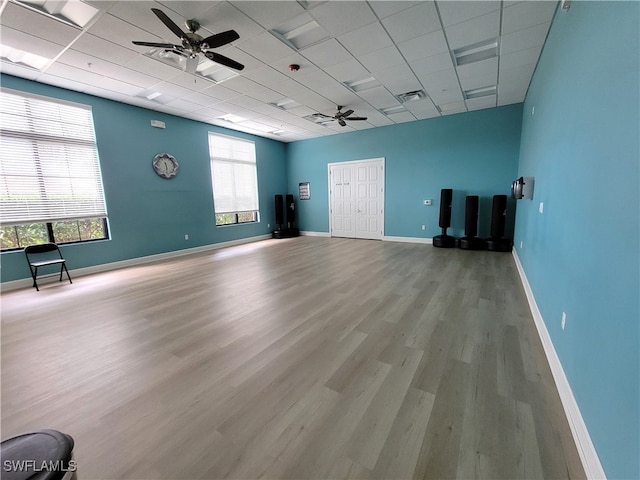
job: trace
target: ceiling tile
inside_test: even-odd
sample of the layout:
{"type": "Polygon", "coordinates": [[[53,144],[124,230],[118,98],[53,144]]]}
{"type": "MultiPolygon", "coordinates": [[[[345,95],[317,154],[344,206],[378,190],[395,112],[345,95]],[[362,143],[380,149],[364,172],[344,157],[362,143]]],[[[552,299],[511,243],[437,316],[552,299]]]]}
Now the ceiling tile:
{"type": "Polygon", "coordinates": [[[411,102],[406,103],[405,106],[416,118],[421,119],[437,117],[440,113],[435,106],[431,100],[427,98],[419,101],[411,102]]]}
{"type": "Polygon", "coordinates": [[[60,63],[56,62],[47,69],[46,73],[57,77],[66,78],[73,78],[74,80],[87,85],[94,85],[101,81],[104,77],[103,75],[60,63]]]}
{"type": "Polygon", "coordinates": [[[407,65],[401,65],[373,73],[374,77],[394,95],[419,90],[423,87],[407,65]]]}
{"type": "Polygon", "coordinates": [[[373,108],[380,109],[400,104],[394,95],[391,94],[385,87],[379,86],[358,93],[358,96],[371,105],[373,108]]]}
{"type": "Polygon", "coordinates": [[[446,35],[448,39],[450,48],[453,50],[487,40],[498,37],[500,33],[500,12],[496,11],[446,28],[446,35]]]}
{"type": "Polygon", "coordinates": [[[360,27],[371,23],[377,20],[371,9],[367,3],[362,1],[329,1],[314,8],[311,12],[312,16],[328,31],[335,36],[339,36],[360,27]]]}
{"type": "Polygon", "coordinates": [[[541,52],[542,48],[541,46],[502,55],[500,58],[500,64],[503,69],[509,69],[531,64],[536,64],[541,52]]]}
{"type": "Polygon", "coordinates": [[[429,1],[427,2],[422,2],[415,6],[383,19],[382,22],[389,34],[396,43],[400,43],[432,32],[441,29],[441,26],[436,8],[434,2],[429,1]]]}
{"type": "Polygon", "coordinates": [[[494,11],[500,10],[501,6],[501,1],[481,1],[438,1],[437,3],[443,25],[446,27],[472,19],[494,11]]]}
{"type": "MultiPolygon", "coordinates": [[[[220,2],[199,16],[198,19],[203,26],[209,31],[213,33],[218,33],[232,29],[236,31],[240,37],[234,44],[254,37],[262,33],[265,30],[259,24],[250,18],[237,8],[237,2],[220,2]]],[[[209,2],[203,2],[205,4],[209,4],[209,2]]]]}
{"type": "Polygon", "coordinates": [[[353,59],[325,68],[325,71],[337,80],[341,82],[346,82],[368,77],[371,74],[357,60],[353,59]]]}
{"type": "Polygon", "coordinates": [[[404,1],[400,0],[396,1],[383,0],[381,1],[368,1],[371,7],[380,19],[384,18],[421,3],[420,1],[404,1]]]}
{"type": "Polygon", "coordinates": [[[263,33],[244,41],[239,40],[237,46],[241,50],[250,55],[266,63],[268,63],[292,54],[292,49],[283,43],[270,33],[268,32],[263,32],[263,33]]]}
{"type": "Polygon", "coordinates": [[[392,41],[382,26],[376,22],[351,31],[339,37],[338,41],[354,55],[356,56],[372,52],[383,48],[392,45],[392,41]]]}
{"type": "Polygon", "coordinates": [[[410,111],[406,111],[404,112],[396,113],[388,115],[386,116],[390,119],[395,123],[397,124],[402,123],[404,123],[416,120],[416,118],[410,111]]]}
{"type": "Polygon", "coordinates": [[[395,46],[390,46],[375,52],[360,56],[358,59],[370,72],[381,70],[395,66],[400,65],[405,63],[403,57],[395,46]]]}
{"type": "Polygon", "coordinates": [[[119,64],[124,64],[140,57],[139,53],[133,49],[129,49],[111,42],[102,38],[89,34],[83,34],[72,46],[73,49],[94,57],[100,59],[119,64]]]}
{"type": "MultiPolygon", "coordinates": [[[[91,29],[92,33],[95,26],[99,27],[95,30],[100,32],[101,36],[107,35],[106,38],[110,38],[107,30],[102,25],[116,24],[112,17],[116,17],[121,21],[145,31],[152,35],[173,42],[180,39],[170,31],[151,10],[151,8],[157,8],[161,10],[180,27],[183,28],[184,18],[160,4],[152,1],[117,1],[99,21],[100,26],[94,25],[91,29]],[[100,22],[104,19],[106,23],[100,22]]],[[[136,40],[146,41],[146,38],[132,38],[126,37],[121,39],[122,42],[136,40]]],[[[120,27],[125,30],[129,28],[121,25],[120,27]]],[[[156,41],[152,39],[148,41],[156,41]]]]}
{"type": "Polygon", "coordinates": [[[195,19],[202,23],[205,21],[207,13],[213,8],[222,2],[209,0],[207,1],[190,1],[182,0],[177,2],[173,1],[174,2],[169,1],[165,2],[161,1],[159,3],[165,8],[174,12],[182,18],[187,19],[195,19]]]}
{"type": "Polygon", "coordinates": [[[301,50],[300,53],[311,62],[317,66],[323,68],[338,64],[352,59],[354,57],[335,39],[331,39],[301,50]]]}
{"type": "Polygon", "coordinates": [[[543,23],[547,23],[551,21],[558,5],[557,1],[526,1],[508,7],[504,9],[502,21],[502,34],[505,35],[525,28],[543,23]]]}
{"type": "Polygon", "coordinates": [[[419,78],[436,72],[455,68],[449,52],[440,54],[418,60],[412,61],[409,63],[415,73],[419,78]]]}
{"type": "Polygon", "coordinates": [[[267,8],[264,1],[239,1],[232,4],[263,27],[269,29],[274,27],[289,19],[293,18],[305,12],[305,10],[298,2],[292,1],[282,1],[270,2],[267,8]]]}
{"type": "Polygon", "coordinates": [[[63,51],[64,47],[61,45],[45,40],[15,29],[3,26],[1,30],[1,35],[0,40],[3,45],[15,48],[44,57],[49,59],[53,59],[63,51]]]}
{"type": "Polygon", "coordinates": [[[398,48],[406,60],[410,62],[413,60],[429,57],[441,53],[447,52],[448,56],[448,46],[444,36],[443,30],[438,30],[436,31],[398,44],[398,48]]]}
{"type": "Polygon", "coordinates": [[[494,57],[483,61],[468,64],[457,67],[458,77],[462,86],[463,90],[467,90],[489,86],[496,85],[498,80],[498,58],[494,57]]]}
{"type": "Polygon", "coordinates": [[[538,25],[517,31],[507,35],[502,36],[500,44],[500,54],[506,54],[534,47],[542,47],[545,41],[550,25],[550,23],[543,23],[538,25]]]}

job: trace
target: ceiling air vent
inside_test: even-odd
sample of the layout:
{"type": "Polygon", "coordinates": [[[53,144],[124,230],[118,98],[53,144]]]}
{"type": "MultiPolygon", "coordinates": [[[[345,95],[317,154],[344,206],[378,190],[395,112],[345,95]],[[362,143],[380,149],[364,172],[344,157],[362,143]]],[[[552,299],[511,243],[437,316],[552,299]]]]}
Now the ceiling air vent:
{"type": "Polygon", "coordinates": [[[406,103],[420,100],[426,97],[426,93],[422,90],[413,91],[404,93],[396,95],[396,98],[402,103],[406,103]]]}
{"type": "Polygon", "coordinates": [[[468,90],[464,92],[465,99],[470,99],[488,96],[495,95],[498,88],[494,85],[493,86],[489,86],[468,90]]]}

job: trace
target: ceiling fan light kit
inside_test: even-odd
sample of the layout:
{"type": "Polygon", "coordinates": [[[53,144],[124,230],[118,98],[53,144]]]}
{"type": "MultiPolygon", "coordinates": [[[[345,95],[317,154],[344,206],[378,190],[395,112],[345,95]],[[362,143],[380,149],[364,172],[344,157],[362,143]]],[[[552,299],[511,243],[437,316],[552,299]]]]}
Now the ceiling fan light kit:
{"type": "Polygon", "coordinates": [[[156,8],[151,8],[152,12],[181,40],[181,45],[168,43],[156,42],[132,41],[135,45],[152,47],[164,49],[167,52],[171,52],[186,57],[187,61],[185,69],[190,73],[195,73],[198,65],[198,54],[202,54],[212,61],[221,65],[238,70],[243,70],[245,66],[223,55],[210,51],[211,50],[228,44],[240,38],[239,35],[235,30],[229,30],[204,38],[200,35],[196,33],[200,28],[200,23],[193,19],[184,21],[189,32],[185,32],[161,10],[156,8]]]}

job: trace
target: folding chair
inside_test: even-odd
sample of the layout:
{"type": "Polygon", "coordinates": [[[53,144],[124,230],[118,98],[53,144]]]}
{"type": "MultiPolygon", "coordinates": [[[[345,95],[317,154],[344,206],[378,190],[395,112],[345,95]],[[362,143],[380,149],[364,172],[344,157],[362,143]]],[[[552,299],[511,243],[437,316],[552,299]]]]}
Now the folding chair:
{"type": "Polygon", "coordinates": [[[29,266],[33,280],[33,286],[39,292],[39,288],[37,282],[38,268],[54,265],[60,265],[60,276],[59,281],[62,281],[63,272],[66,272],[69,282],[72,283],[72,281],[66,266],[66,262],[61,253],[58,246],[54,243],[43,244],[27,246],[24,250],[29,266]]]}

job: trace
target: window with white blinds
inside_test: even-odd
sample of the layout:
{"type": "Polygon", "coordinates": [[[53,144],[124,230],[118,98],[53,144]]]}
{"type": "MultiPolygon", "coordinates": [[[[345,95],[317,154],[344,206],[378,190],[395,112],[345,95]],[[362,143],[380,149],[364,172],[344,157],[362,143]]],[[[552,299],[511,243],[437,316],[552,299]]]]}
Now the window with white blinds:
{"type": "Polygon", "coordinates": [[[257,221],[259,207],[255,144],[251,141],[217,134],[209,133],[209,144],[214,204],[217,225],[224,225],[257,221]]]}
{"type": "Polygon", "coordinates": [[[0,209],[3,225],[16,225],[29,223],[62,221],[82,219],[103,218],[107,215],[93,124],[91,107],[5,89],[0,89],[0,209]]]}

